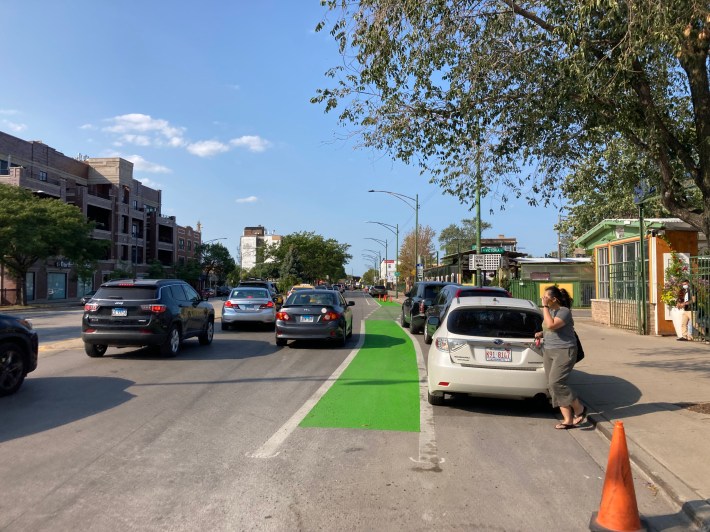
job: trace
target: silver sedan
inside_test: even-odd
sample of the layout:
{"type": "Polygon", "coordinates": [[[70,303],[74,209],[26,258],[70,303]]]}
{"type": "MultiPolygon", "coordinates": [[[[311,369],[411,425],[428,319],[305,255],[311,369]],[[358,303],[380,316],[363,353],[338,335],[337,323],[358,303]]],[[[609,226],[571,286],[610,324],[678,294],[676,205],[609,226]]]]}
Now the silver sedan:
{"type": "Polygon", "coordinates": [[[265,288],[251,287],[244,287],[232,289],[222,308],[222,318],[221,326],[222,330],[226,330],[238,323],[263,323],[273,329],[275,321],[276,306],[269,291],[265,288]]]}

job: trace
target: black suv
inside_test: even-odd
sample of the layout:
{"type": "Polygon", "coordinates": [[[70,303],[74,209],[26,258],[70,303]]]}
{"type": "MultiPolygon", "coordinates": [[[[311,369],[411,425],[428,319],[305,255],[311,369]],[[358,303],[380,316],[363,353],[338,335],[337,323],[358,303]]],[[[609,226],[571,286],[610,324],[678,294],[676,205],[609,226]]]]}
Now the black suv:
{"type": "Polygon", "coordinates": [[[214,330],[214,309],[186,282],[175,279],[152,280],[131,279],[110,281],[102,284],[90,302],[86,304],[82,322],[82,338],[87,356],[100,357],[104,355],[108,346],[157,346],[164,356],[175,357],[183,340],[197,335],[200,345],[208,345],[212,342],[214,330]]]}
{"type": "Polygon", "coordinates": [[[38,335],[28,320],[5,314],[0,314],[0,396],[6,396],[15,393],[21,386],[27,374],[37,369],[38,355],[38,335]]]}
{"type": "Polygon", "coordinates": [[[415,283],[411,290],[405,294],[405,299],[402,304],[401,315],[401,321],[402,327],[411,327],[411,332],[415,334],[423,332],[426,318],[426,310],[433,302],[443,287],[455,283],[436,281],[421,281],[415,283]]]}
{"type": "MultiPolygon", "coordinates": [[[[475,286],[467,286],[456,284],[452,284],[442,288],[439,293],[430,306],[426,310],[425,322],[431,315],[439,318],[441,324],[451,304],[452,300],[459,297],[496,297],[509,298],[513,296],[506,289],[499,287],[485,286],[481,287],[475,286]]],[[[425,325],[423,332],[424,334],[424,342],[431,345],[433,332],[429,325],[425,325]]]]}
{"type": "Polygon", "coordinates": [[[272,299],[276,305],[277,308],[280,308],[283,304],[283,296],[273,282],[259,279],[249,279],[240,281],[237,287],[250,286],[254,286],[262,288],[266,288],[270,291],[272,299]]]}

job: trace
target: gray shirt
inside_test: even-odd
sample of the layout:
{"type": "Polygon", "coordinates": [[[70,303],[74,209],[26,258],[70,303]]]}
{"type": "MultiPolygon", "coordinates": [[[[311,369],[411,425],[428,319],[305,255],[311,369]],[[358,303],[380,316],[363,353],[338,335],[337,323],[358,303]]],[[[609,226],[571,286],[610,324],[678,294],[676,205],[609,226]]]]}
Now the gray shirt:
{"type": "Polygon", "coordinates": [[[576,340],[574,332],[574,323],[570,309],[561,306],[558,310],[549,309],[550,314],[553,319],[557,317],[564,321],[565,325],[558,329],[554,330],[544,329],[544,346],[552,349],[576,347],[576,340]]]}

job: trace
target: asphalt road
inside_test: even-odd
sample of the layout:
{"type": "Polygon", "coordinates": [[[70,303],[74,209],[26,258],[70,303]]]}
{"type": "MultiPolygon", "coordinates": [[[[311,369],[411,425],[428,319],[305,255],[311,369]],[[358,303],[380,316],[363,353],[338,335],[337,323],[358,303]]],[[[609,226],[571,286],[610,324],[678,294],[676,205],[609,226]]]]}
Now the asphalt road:
{"type": "MultiPolygon", "coordinates": [[[[41,353],[39,366],[16,396],[0,399],[0,531],[125,530],[487,530],[587,530],[591,513],[598,510],[609,447],[593,430],[554,431],[554,412],[524,402],[460,399],[445,407],[431,408],[422,389],[421,432],[357,429],[301,428],[298,423],[363,343],[363,321],[380,306],[359,292],[347,296],[356,301],[354,336],[343,349],[312,343],[275,347],[273,332],[254,327],[216,333],[212,346],[200,347],[196,339],[187,340],[177,359],[162,359],[144,350],[110,348],[103,359],[89,359],[78,340],[59,341],[41,353]]],[[[636,478],[636,493],[641,514],[658,530],[689,530],[688,523],[642,478],[636,478]]],[[[63,317],[60,311],[32,318],[44,342],[50,334],[63,335],[81,315],[73,310],[63,317]]],[[[413,346],[428,349],[417,335],[413,346]]]]}

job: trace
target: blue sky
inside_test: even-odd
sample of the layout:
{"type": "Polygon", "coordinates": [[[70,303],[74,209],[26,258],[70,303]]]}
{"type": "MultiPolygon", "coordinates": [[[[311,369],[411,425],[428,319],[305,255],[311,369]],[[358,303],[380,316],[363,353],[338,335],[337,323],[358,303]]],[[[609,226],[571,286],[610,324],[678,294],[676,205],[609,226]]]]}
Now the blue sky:
{"type": "MultiPolygon", "coordinates": [[[[187,1],[127,0],[116,2],[81,0],[54,2],[42,0],[3,0],[3,41],[0,64],[4,77],[0,114],[0,130],[26,140],[40,140],[68,156],[123,157],[134,162],[134,178],[163,191],[163,215],[175,215],[182,226],[202,224],[204,241],[220,237],[235,258],[244,226],[260,225],[281,235],[308,230],[351,245],[352,262],[346,266],[347,273],[362,274],[372,261],[362,257],[367,249],[385,249],[367,237],[388,240],[389,258],[394,258],[394,235],[367,219],[400,226],[400,237],[414,229],[414,210],[390,195],[368,193],[368,189],[382,189],[420,198],[419,222],[439,232],[447,226],[475,216],[470,203],[463,205],[421,176],[417,167],[404,165],[379,152],[356,148],[356,139],[345,140],[334,114],[325,114],[322,106],[308,102],[318,89],[330,84],[323,72],[341,62],[336,45],[327,31],[315,33],[314,28],[325,12],[318,0],[187,1]]],[[[511,202],[500,212],[500,202],[493,197],[482,199],[482,218],[493,226],[482,237],[517,237],[521,250],[536,257],[556,249],[556,209],[531,208],[523,202],[511,202]]]]}

